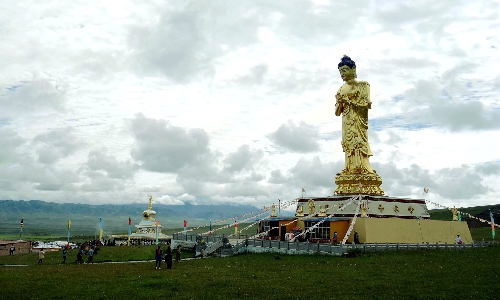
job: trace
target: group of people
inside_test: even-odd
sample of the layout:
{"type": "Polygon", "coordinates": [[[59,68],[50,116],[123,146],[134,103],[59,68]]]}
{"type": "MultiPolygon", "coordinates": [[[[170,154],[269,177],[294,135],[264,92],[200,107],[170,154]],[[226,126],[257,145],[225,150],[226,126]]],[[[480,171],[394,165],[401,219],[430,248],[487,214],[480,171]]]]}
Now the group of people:
{"type": "MultiPolygon", "coordinates": [[[[163,256],[163,251],[160,244],[158,246],[155,252],[155,262],[156,260],[155,268],[157,269],[161,269],[161,265],[162,259],[164,259],[166,264],[166,269],[171,269],[172,267],[172,261],[173,257],[172,248],[170,244],[168,244],[167,247],[165,256],[163,256]]],[[[175,261],[178,263],[182,262],[181,261],[181,248],[179,244],[176,249],[176,254],[175,261]]]]}
{"type": "MultiPolygon", "coordinates": [[[[96,248],[92,246],[85,254],[83,248],[80,248],[77,253],[77,258],[75,262],[73,263],[78,264],[82,264],[84,263],[83,256],[84,254],[88,255],[87,263],[90,264],[90,263],[93,264],[94,262],[94,255],[97,254],[97,250],[96,248]]],[[[63,251],[63,262],[61,263],[65,264],[66,260],[67,252],[67,248],[64,248],[63,251]]]]}

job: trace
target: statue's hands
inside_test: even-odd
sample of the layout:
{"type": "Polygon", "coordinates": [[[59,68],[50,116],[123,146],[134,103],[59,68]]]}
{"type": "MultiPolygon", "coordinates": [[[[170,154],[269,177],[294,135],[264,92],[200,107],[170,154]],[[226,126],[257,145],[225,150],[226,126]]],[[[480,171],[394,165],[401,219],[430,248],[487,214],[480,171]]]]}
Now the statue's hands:
{"type": "Polygon", "coordinates": [[[341,112],[342,113],[344,102],[342,101],[337,101],[336,106],[335,114],[336,116],[340,116],[341,112]]]}

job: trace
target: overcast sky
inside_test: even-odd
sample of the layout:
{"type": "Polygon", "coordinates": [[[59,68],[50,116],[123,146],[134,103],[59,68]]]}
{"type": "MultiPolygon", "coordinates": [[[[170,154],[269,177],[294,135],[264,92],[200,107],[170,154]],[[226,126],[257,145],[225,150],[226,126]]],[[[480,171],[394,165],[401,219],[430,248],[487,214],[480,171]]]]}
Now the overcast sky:
{"type": "Polygon", "coordinates": [[[190,202],[196,204],[224,203],[266,205],[299,197],[303,186],[308,197],[333,195],[335,174],[341,170],[345,161],[341,146],[341,118],[334,115],[335,93],[342,84],[337,65],[343,55],[348,55],[356,62],[358,79],[370,82],[372,107],[369,113],[369,140],[373,154],[370,161],[383,181],[382,187],[388,196],[424,198],[449,206],[473,206],[500,203],[500,108],[499,1],[493,1],[290,1],[9,1],[3,0],[0,7],[0,199],[39,200],[96,204],[146,202],[150,193],[158,203],[179,204],[190,202]],[[424,186],[431,190],[423,195],[424,186]]]}

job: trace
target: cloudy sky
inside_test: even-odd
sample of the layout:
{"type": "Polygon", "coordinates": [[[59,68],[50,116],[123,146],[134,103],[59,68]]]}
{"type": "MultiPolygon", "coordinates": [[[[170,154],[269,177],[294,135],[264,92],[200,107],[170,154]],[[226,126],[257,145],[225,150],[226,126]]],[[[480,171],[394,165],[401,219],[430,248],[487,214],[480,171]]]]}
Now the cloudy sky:
{"type": "Polygon", "coordinates": [[[11,1],[0,1],[0,199],[34,199],[95,204],[146,202],[150,193],[157,202],[168,204],[244,203],[258,206],[299,197],[303,186],[308,197],[333,195],[335,174],[343,169],[344,157],[341,147],[341,118],[334,115],[334,95],[342,83],[336,66],[344,53],[356,61],[358,79],[370,82],[372,106],[370,113],[369,138],[372,151],[371,164],[384,181],[382,187],[388,196],[423,198],[423,187],[431,189],[425,198],[449,206],[470,206],[500,203],[500,108],[499,1],[326,1],[319,0],[249,1],[11,1]]]}

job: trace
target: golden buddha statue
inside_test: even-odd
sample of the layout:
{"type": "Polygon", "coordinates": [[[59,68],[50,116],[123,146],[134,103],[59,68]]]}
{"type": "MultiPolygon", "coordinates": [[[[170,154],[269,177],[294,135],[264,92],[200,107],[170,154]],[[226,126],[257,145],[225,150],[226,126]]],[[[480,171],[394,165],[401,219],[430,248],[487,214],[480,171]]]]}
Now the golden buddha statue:
{"type": "Polygon", "coordinates": [[[383,195],[384,191],[380,187],[382,180],[375,170],[370,166],[369,159],[372,154],[368,141],[368,111],[371,107],[370,92],[370,85],[365,81],[356,81],[356,67],[355,62],[349,57],[344,55],[338,66],[341,77],[346,83],[338,90],[336,97],[336,108],[335,112],[336,116],[342,115],[342,147],[345,154],[345,165],[343,170],[337,174],[335,181],[338,186],[334,193],[339,195],[354,194],[359,192],[358,184],[362,184],[364,193],[372,195],[383,195]]]}
{"type": "Polygon", "coordinates": [[[452,221],[457,221],[459,220],[458,215],[458,211],[454,205],[453,209],[451,209],[452,213],[452,221]]]}

